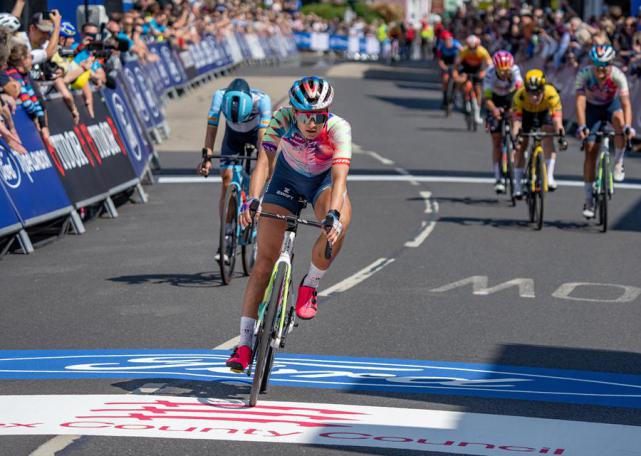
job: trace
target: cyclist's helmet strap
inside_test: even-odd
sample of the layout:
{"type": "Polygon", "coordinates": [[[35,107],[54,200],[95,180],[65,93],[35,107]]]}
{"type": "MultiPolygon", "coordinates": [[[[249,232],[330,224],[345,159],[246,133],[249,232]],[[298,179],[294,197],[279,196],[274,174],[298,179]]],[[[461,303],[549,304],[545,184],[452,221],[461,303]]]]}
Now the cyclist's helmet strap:
{"type": "Polygon", "coordinates": [[[228,120],[234,123],[241,123],[246,120],[251,114],[253,110],[253,99],[251,94],[251,90],[248,83],[243,79],[235,79],[230,84],[226,90],[223,99],[222,109],[223,113],[228,120]]]}
{"type": "Polygon", "coordinates": [[[525,83],[525,87],[527,91],[532,92],[539,92],[543,90],[546,84],[546,79],[543,72],[538,69],[534,69],[526,72],[525,83]]]}
{"type": "Polygon", "coordinates": [[[322,78],[315,76],[311,76],[295,81],[290,89],[289,94],[290,104],[296,109],[304,111],[322,110],[328,108],[332,103],[334,95],[334,89],[328,81],[322,78]]]}
{"type": "Polygon", "coordinates": [[[594,65],[603,67],[604,66],[610,65],[616,54],[614,48],[608,44],[603,45],[597,45],[593,46],[590,52],[590,57],[594,65]]]}

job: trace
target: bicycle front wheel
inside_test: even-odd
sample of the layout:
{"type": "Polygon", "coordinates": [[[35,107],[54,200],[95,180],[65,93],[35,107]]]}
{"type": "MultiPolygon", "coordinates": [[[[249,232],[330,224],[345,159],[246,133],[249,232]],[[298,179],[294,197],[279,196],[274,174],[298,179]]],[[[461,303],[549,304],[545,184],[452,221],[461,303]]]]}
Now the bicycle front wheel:
{"type": "Polygon", "coordinates": [[[219,263],[222,282],[226,285],[231,282],[234,270],[236,257],[237,237],[237,210],[238,194],[236,186],[230,185],[227,189],[227,193],[222,213],[221,213],[219,242],[220,250],[219,263]]]}
{"type": "Polygon", "coordinates": [[[275,353],[275,349],[271,345],[274,333],[278,323],[277,312],[281,305],[280,301],[285,288],[287,265],[279,262],[272,286],[270,296],[257,336],[257,342],[255,362],[256,362],[250,394],[249,407],[255,406],[260,393],[266,391],[269,374],[275,353]]]}
{"type": "Polygon", "coordinates": [[[599,214],[599,223],[601,226],[601,231],[605,233],[608,228],[608,196],[610,185],[610,181],[611,177],[609,164],[607,158],[604,157],[601,161],[601,183],[599,187],[598,202],[597,202],[599,214]]]}
{"type": "Polygon", "coordinates": [[[546,172],[543,160],[542,154],[538,154],[536,158],[536,168],[535,191],[533,195],[535,202],[535,221],[537,230],[541,230],[543,226],[544,206],[545,178],[545,172],[546,172]]]}
{"type": "MultiPolygon", "coordinates": [[[[245,275],[249,276],[255,262],[257,254],[257,246],[256,237],[250,242],[242,246],[242,264],[245,275]]],[[[248,236],[254,236],[252,233],[248,233],[248,236]]]]}

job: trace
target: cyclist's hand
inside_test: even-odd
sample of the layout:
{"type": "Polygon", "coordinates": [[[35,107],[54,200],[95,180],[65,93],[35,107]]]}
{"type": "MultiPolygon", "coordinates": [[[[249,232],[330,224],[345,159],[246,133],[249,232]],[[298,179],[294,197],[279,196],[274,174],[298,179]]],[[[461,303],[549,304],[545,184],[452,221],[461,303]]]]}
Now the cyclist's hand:
{"type": "Polygon", "coordinates": [[[578,128],[577,131],[578,138],[583,141],[589,136],[590,132],[589,128],[587,126],[583,125],[578,128]]]}
{"type": "Polygon", "coordinates": [[[630,126],[625,126],[624,129],[624,134],[627,139],[632,139],[635,135],[636,137],[636,132],[634,128],[630,126]]]}
{"type": "Polygon", "coordinates": [[[323,223],[325,227],[325,233],[328,241],[332,246],[336,242],[342,231],[342,224],[340,221],[340,213],[335,210],[330,210],[327,214],[323,223]]]}
{"type": "Polygon", "coordinates": [[[212,164],[210,159],[203,159],[197,168],[197,174],[206,177],[208,177],[212,167],[212,164]]]}
{"type": "Polygon", "coordinates": [[[248,198],[241,206],[240,222],[242,229],[252,224],[254,220],[256,213],[260,211],[260,200],[256,198],[248,198]]]}

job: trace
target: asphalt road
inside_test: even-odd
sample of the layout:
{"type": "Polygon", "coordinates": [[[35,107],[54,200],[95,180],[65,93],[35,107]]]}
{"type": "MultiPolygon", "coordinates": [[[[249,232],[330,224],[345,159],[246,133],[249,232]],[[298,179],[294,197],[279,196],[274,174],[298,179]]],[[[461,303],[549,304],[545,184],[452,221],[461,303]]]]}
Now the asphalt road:
{"type": "MultiPolygon", "coordinates": [[[[468,133],[460,113],[446,119],[439,110],[440,94],[435,72],[428,67],[404,69],[351,64],[241,70],[238,75],[264,79],[313,73],[331,76],[336,90],[335,112],[350,121],[356,147],[348,190],[354,209],[353,221],[343,253],[323,280],[321,290],[340,282],[380,260],[386,265],[353,287],[321,299],[317,319],[301,324],[289,339],[286,354],[396,360],[465,363],[457,366],[506,366],[600,376],[630,373],[628,383],[640,388],[641,360],[639,274],[641,189],[618,189],[611,205],[611,230],[604,235],[580,216],[583,188],[563,185],[546,199],[545,227],[539,233],[528,226],[523,202],[513,208],[494,194],[492,184],[473,180],[489,177],[489,139],[484,132],[468,133]]],[[[0,262],[2,302],[0,309],[0,358],[8,359],[10,350],[31,350],[81,353],[85,350],[210,350],[237,336],[240,302],[246,279],[239,274],[229,286],[222,286],[213,256],[217,246],[219,184],[198,182],[166,183],[168,177],[191,177],[198,158],[196,145],[161,153],[160,183],[148,188],[150,199],[146,205],[121,205],[119,218],[90,221],[85,236],[68,236],[27,256],[11,255],[0,262]]],[[[556,423],[578,422],[641,426],[640,406],[635,402],[611,403],[579,388],[568,395],[541,394],[520,398],[502,396],[500,392],[379,389],[362,386],[312,388],[274,385],[266,401],[462,412],[460,430],[473,414],[563,420],[556,423]]],[[[241,441],[85,435],[67,440],[48,435],[13,435],[0,409],[0,455],[71,455],[312,454],[408,454],[400,445],[387,449],[383,439],[360,448],[344,438],[333,444],[281,444],[241,441]]],[[[6,378],[0,362],[0,397],[36,395],[156,395],[190,398],[245,399],[248,388],[236,383],[123,374],[120,378],[6,378]]],[[[451,443],[449,448],[424,446],[424,454],[506,454],[531,450],[451,443]]],[[[557,163],[557,180],[579,182],[582,158],[575,140],[557,163]]],[[[308,266],[313,230],[299,231],[293,281],[297,284],[308,266]]],[[[633,155],[626,159],[627,183],[640,184],[641,160],[633,155]]],[[[600,455],[641,454],[613,447],[600,455]]],[[[192,126],[197,143],[203,135],[201,125],[192,126]]]]}

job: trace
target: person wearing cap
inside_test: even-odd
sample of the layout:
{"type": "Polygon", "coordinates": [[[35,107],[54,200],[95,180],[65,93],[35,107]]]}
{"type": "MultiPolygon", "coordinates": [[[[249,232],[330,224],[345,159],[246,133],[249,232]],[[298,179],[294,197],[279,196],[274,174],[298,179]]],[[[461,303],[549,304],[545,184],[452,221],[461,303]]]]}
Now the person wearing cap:
{"type": "Polygon", "coordinates": [[[48,14],[40,12],[33,15],[29,22],[28,31],[21,34],[21,38],[29,48],[32,58],[33,65],[42,64],[51,58],[57,52],[61,20],[61,16],[57,10],[51,10],[48,14]]]}
{"type": "MultiPolygon", "coordinates": [[[[80,115],[74,100],[73,96],[69,90],[68,85],[78,78],[86,69],[77,64],[69,57],[62,57],[58,51],[55,53],[50,60],[59,66],[62,74],[53,80],[55,88],[62,97],[65,103],[71,112],[74,125],[78,124],[80,120],[80,115]]],[[[71,50],[73,43],[76,32],[75,28],[70,22],[61,22],[59,41],[62,47],[71,50]]]]}

